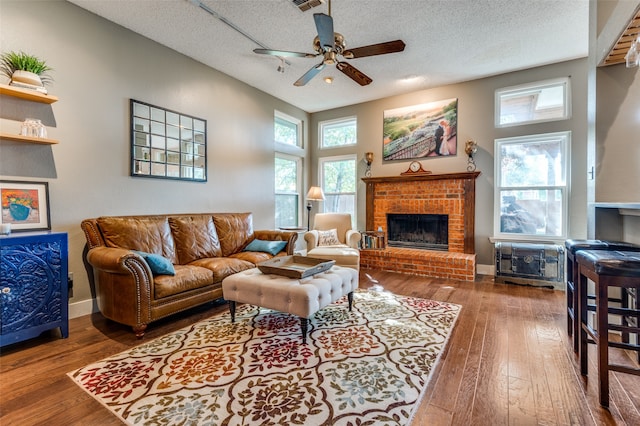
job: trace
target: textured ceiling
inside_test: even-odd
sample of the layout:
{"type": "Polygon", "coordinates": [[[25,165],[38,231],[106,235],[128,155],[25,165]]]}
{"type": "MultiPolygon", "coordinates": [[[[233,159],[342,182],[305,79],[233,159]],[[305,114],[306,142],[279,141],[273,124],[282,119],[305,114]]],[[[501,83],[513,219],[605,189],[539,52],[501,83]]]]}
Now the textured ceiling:
{"type": "MultiPolygon", "coordinates": [[[[293,83],[310,68],[321,61],[317,58],[288,58],[285,73],[276,72],[281,60],[274,57],[252,53],[258,45],[198,6],[198,0],[69,0],[79,6],[309,112],[324,110],[400,94],[588,56],[588,0],[332,0],[331,9],[335,31],[344,35],[348,49],[402,38],[406,45],[405,52],[348,60],[352,64],[374,80],[370,85],[361,87],[332,66],[328,66],[305,87],[294,87],[293,83]],[[327,76],[335,77],[330,86],[322,80],[327,76]]],[[[316,34],[313,13],[328,13],[328,2],[303,13],[289,0],[200,0],[208,8],[268,48],[313,53],[312,42],[316,34]]]]}

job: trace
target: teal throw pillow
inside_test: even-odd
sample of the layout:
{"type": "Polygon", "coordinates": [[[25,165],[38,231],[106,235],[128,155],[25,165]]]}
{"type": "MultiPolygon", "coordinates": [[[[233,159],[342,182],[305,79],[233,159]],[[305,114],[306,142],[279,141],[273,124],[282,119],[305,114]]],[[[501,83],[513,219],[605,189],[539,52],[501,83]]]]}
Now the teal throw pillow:
{"type": "Polygon", "coordinates": [[[263,240],[255,239],[244,249],[244,251],[265,252],[270,254],[274,256],[284,249],[287,244],[287,241],[267,241],[263,240]]]}
{"type": "Polygon", "coordinates": [[[145,259],[151,270],[154,275],[175,275],[175,269],[173,265],[170,260],[160,255],[148,253],[140,251],[133,251],[145,259]]]}

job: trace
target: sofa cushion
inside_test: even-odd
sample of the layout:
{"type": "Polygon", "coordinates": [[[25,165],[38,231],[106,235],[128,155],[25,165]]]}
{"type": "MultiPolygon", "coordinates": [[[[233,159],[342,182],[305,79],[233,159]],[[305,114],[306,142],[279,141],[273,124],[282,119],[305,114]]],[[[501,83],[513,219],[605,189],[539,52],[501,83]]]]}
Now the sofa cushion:
{"type": "MultiPolygon", "coordinates": [[[[269,260],[275,257],[270,254],[265,252],[247,251],[243,251],[238,253],[230,255],[229,258],[240,259],[251,263],[255,265],[261,262],[269,260]]],[[[276,255],[277,257],[286,255],[286,252],[281,252],[276,255]]]]}
{"type": "Polygon", "coordinates": [[[176,274],[174,276],[166,275],[160,275],[154,278],[154,285],[155,299],[159,299],[178,294],[191,290],[211,285],[215,282],[212,271],[195,266],[176,265],[175,270],[176,274]]]}
{"type": "Polygon", "coordinates": [[[265,252],[270,254],[274,256],[283,250],[287,244],[287,241],[268,241],[255,239],[245,247],[243,251],[265,252]]]}
{"type": "Polygon", "coordinates": [[[221,251],[220,242],[211,215],[184,215],[169,218],[169,223],[174,235],[177,259],[179,264],[184,265],[202,258],[217,257],[221,255],[221,251]]]}
{"type": "Polygon", "coordinates": [[[213,215],[214,222],[219,238],[222,252],[222,256],[228,256],[232,254],[240,252],[254,237],[254,233],[251,213],[223,213],[213,215]]]}
{"type": "Polygon", "coordinates": [[[139,255],[144,258],[154,275],[175,275],[175,270],[173,265],[170,260],[160,255],[138,251],[134,251],[139,255]]]}
{"type": "Polygon", "coordinates": [[[221,257],[217,258],[208,258],[200,259],[191,263],[190,265],[205,268],[212,272],[214,282],[220,282],[229,275],[256,267],[250,262],[235,258],[221,257]]]}
{"type": "Polygon", "coordinates": [[[107,247],[123,248],[151,253],[161,254],[172,262],[176,261],[174,239],[166,216],[148,216],[146,217],[102,217],[97,219],[97,223],[102,234],[107,247]]]}

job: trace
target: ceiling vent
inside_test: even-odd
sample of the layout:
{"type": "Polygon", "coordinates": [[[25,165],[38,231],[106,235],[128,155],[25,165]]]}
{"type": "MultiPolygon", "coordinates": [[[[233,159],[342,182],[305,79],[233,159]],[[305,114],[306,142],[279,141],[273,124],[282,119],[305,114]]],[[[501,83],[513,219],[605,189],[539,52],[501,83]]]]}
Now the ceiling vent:
{"type": "Polygon", "coordinates": [[[324,3],[324,0],[292,0],[292,3],[298,8],[302,11],[304,12],[312,8],[319,6],[324,3]]]}

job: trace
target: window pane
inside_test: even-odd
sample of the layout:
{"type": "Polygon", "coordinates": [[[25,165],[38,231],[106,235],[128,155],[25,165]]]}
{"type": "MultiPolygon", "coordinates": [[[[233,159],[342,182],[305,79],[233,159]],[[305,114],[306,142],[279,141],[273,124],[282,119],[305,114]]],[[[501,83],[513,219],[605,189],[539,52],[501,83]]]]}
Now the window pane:
{"type": "Polygon", "coordinates": [[[298,128],[297,124],[286,120],[276,116],[274,124],[274,138],[276,142],[290,145],[297,146],[298,144],[298,128]]]}
{"type": "Polygon", "coordinates": [[[567,78],[535,83],[502,89],[496,91],[496,125],[500,127],[535,122],[565,119],[569,117],[569,82],[567,78]]]}
{"type": "Polygon", "coordinates": [[[275,223],[276,227],[293,226],[297,226],[298,224],[297,220],[298,216],[298,194],[287,195],[283,194],[275,194],[275,223]]]}
{"type": "Polygon", "coordinates": [[[356,211],[356,160],[351,156],[347,158],[343,157],[332,157],[336,160],[327,159],[321,160],[321,183],[325,196],[325,200],[323,204],[323,212],[330,212],[349,213],[352,217],[353,224],[355,227],[356,211]]]}
{"type": "Polygon", "coordinates": [[[323,176],[323,189],[325,193],[355,192],[356,186],[355,160],[341,160],[339,161],[328,161],[324,163],[323,176]]]}
{"type": "Polygon", "coordinates": [[[297,157],[276,156],[274,160],[275,180],[275,224],[277,227],[290,226],[298,226],[300,218],[299,219],[300,189],[300,177],[301,159],[297,157]]]}
{"type": "Polygon", "coordinates": [[[562,228],[563,206],[561,190],[520,190],[500,191],[500,231],[504,233],[538,235],[557,237],[562,236],[562,228]]]}
{"type": "Polygon", "coordinates": [[[321,148],[327,148],[351,145],[355,145],[357,142],[357,124],[356,119],[348,119],[337,121],[320,123],[321,135],[321,148]]]}
{"type": "Polygon", "coordinates": [[[296,192],[297,188],[297,162],[293,160],[275,157],[275,188],[276,192],[296,192]]]}
{"type": "Polygon", "coordinates": [[[558,138],[552,140],[504,144],[500,146],[501,165],[501,180],[500,185],[504,187],[537,186],[556,186],[565,184],[564,162],[562,156],[562,141],[558,138]]]}
{"type": "Polygon", "coordinates": [[[504,236],[519,236],[526,235],[536,238],[564,238],[566,231],[566,215],[568,191],[567,178],[567,160],[570,137],[570,131],[546,134],[523,136],[496,140],[495,150],[496,154],[495,213],[494,221],[496,234],[504,236]]]}
{"type": "Polygon", "coordinates": [[[332,194],[330,195],[325,195],[324,208],[324,212],[329,213],[350,213],[352,216],[352,221],[355,217],[355,194],[332,194]]]}

